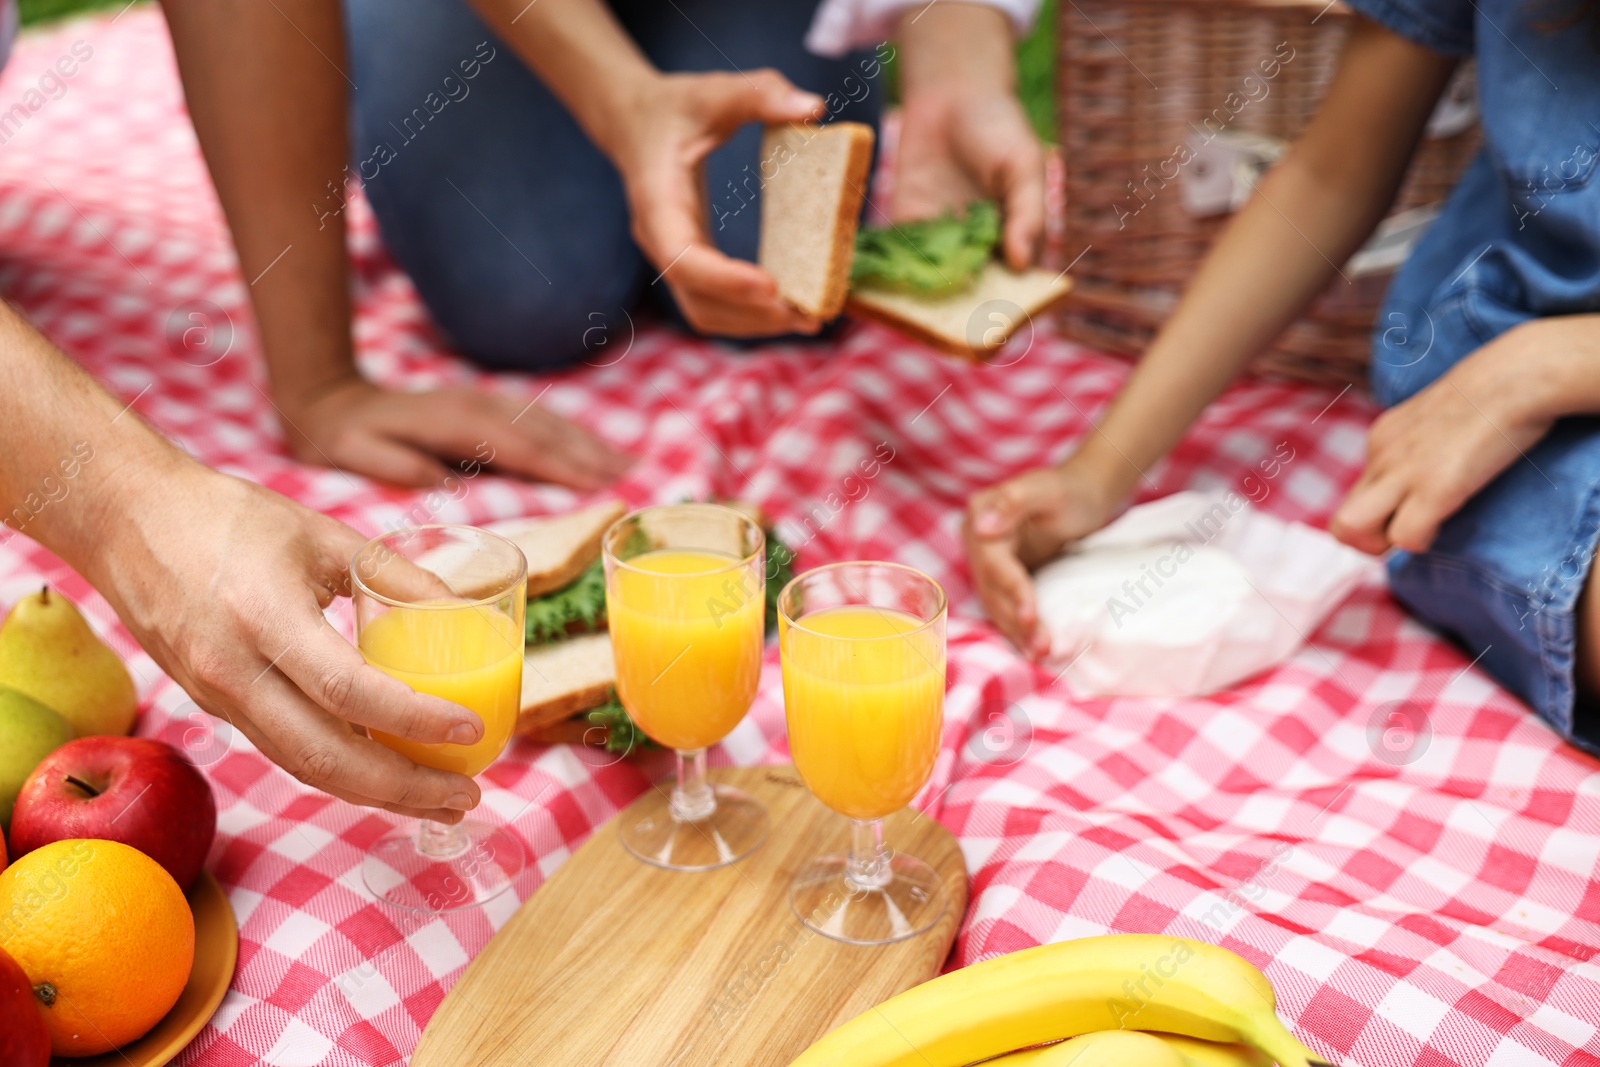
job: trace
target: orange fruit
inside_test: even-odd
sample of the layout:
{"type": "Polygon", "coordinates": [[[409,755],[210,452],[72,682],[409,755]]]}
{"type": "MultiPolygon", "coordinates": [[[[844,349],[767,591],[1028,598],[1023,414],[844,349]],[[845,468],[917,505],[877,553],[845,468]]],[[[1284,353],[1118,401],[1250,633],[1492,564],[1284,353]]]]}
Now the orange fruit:
{"type": "Polygon", "coordinates": [[[162,866],[130,846],[106,840],[66,839],[33,850],[0,873],[0,946],[18,962],[39,995],[55,1056],[84,1056],[104,1053],[145,1035],[172,1007],[189,978],[194,952],[194,919],[183,893],[162,866]]]}

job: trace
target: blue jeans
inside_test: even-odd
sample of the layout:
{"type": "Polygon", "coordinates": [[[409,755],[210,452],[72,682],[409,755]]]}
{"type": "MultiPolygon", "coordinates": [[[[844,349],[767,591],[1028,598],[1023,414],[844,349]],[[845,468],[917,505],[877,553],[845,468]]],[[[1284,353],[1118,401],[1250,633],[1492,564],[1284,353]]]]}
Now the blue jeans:
{"type": "MultiPolygon", "coordinates": [[[[1577,607],[1600,541],[1600,416],[1567,417],[1447,520],[1427,553],[1396,552],[1389,561],[1391,591],[1417,616],[1460,641],[1482,666],[1575,744],[1600,756],[1600,718],[1576,685],[1577,607]]],[[[1600,310],[1600,264],[1580,243],[1577,255],[1526,224],[1529,209],[1513,210],[1522,183],[1509,181],[1488,151],[1472,163],[1445,207],[1391,287],[1376,327],[1371,379],[1375,397],[1386,406],[1396,405],[1436,381],[1466,356],[1512,327],[1536,317],[1600,310]]],[[[1580,233],[1584,224],[1600,231],[1600,184],[1585,175],[1545,194],[1542,222],[1557,221],[1553,234],[1580,233]]]]}
{"type": "MultiPolygon", "coordinates": [[[[389,251],[410,276],[439,327],[465,356],[492,368],[534,369],[571,363],[628,329],[623,320],[645,293],[671,305],[666,291],[630,236],[630,222],[620,177],[559,102],[462,0],[345,0],[353,104],[352,171],[360,174],[389,251]]],[[[831,117],[876,123],[883,87],[880,65],[868,55],[826,60],[806,52],[802,43],[816,0],[674,0],[616,0],[612,11],[651,61],[666,72],[775,67],[795,83],[828,98],[831,117]]],[[[759,128],[748,125],[706,160],[710,224],[717,246],[732,256],[755,259],[759,226],[759,128]]]]}
{"type": "MultiPolygon", "coordinates": [[[[1465,173],[1438,217],[1394,281],[1376,325],[1371,378],[1374,394],[1386,406],[1397,404],[1433,383],[1478,348],[1529,319],[1600,312],[1600,124],[1600,65],[1589,16],[1558,23],[1524,0],[1350,0],[1354,8],[1400,35],[1443,54],[1476,56],[1484,148],[1465,173]]],[[[1600,721],[1593,696],[1576,687],[1577,607],[1600,541],[1600,416],[1560,419],[1550,432],[1446,521],[1427,553],[1397,553],[1388,561],[1392,591],[1419,617],[1461,641],[1482,666],[1578,746],[1600,755],[1600,721]]]]}

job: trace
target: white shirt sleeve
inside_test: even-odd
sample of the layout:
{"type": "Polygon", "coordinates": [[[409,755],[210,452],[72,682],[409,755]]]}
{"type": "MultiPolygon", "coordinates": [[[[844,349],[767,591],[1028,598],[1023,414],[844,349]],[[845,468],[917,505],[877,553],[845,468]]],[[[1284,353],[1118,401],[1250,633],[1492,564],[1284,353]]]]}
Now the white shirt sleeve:
{"type": "MultiPolygon", "coordinates": [[[[805,39],[806,48],[815,54],[832,57],[842,56],[853,49],[874,45],[892,37],[899,17],[906,9],[930,7],[940,0],[821,0],[805,39]]],[[[1008,17],[1018,37],[1028,32],[1037,16],[1042,0],[977,0],[1001,11],[1008,17]]]]}

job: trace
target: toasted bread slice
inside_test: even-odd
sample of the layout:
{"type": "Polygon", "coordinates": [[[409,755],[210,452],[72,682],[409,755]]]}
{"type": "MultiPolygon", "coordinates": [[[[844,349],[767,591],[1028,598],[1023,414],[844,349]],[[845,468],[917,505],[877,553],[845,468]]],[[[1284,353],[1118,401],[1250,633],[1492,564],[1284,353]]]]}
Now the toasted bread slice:
{"type": "Polygon", "coordinates": [[[1059,303],[1070,292],[1071,282],[1064,275],[1036,268],[1019,274],[992,260],[970,287],[952,295],[930,299],[896,291],[861,289],[850,292],[847,310],[853,315],[878,321],[947,352],[972,358],[986,358],[1004,345],[1016,330],[1059,303]]]}
{"type": "Polygon", "coordinates": [[[531,649],[525,655],[520,711],[517,727],[519,733],[533,732],[604,703],[616,681],[611,641],[608,633],[581,636],[531,649]]]}
{"type": "Polygon", "coordinates": [[[515,520],[493,524],[487,528],[512,541],[523,551],[528,563],[528,597],[537,597],[560,589],[574,581],[601,553],[601,537],[607,528],[625,513],[625,504],[620,500],[612,499],[561,515],[515,520]]]}
{"type": "Polygon", "coordinates": [[[768,127],[763,139],[761,161],[763,183],[758,263],[776,279],[780,296],[800,310],[824,320],[837,316],[844,307],[861,207],[865,196],[875,135],[870,125],[840,121],[829,125],[791,124],[768,127]]]}

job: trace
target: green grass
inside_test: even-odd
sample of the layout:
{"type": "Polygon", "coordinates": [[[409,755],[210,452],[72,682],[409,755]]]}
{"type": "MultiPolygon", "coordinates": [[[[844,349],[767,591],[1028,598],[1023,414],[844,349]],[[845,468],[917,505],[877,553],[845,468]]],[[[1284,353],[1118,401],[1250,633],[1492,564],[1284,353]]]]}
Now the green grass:
{"type": "MultiPolygon", "coordinates": [[[[1020,95],[1035,129],[1044,140],[1054,142],[1057,138],[1055,120],[1056,104],[1055,81],[1057,0],[1045,0],[1038,23],[1030,34],[1019,43],[1017,55],[1020,95]]],[[[20,18],[24,25],[46,22],[82,12],[121,6],[128,0],[20,0],[20,18]]]]}
{"type": "Polygon", "coordinates": [[[1045,0],[1037,23],[1028,36],[1019,42],[1017,57],[1020,96],[1036,131],[1043,140],[1052,143],[1060,139],[1056,124],[1056,95],[1055,76],[1057,52],[1056,22],[1057,16],[1057,0],[1045,0]]]}
{"type": "Polygon", "coordinates": [[[82,12],[124,6],[129,0],[20,0],[19,9],[20,20],[23,25],[52,21],[82,12]]]}

